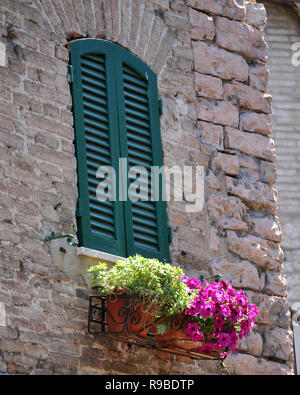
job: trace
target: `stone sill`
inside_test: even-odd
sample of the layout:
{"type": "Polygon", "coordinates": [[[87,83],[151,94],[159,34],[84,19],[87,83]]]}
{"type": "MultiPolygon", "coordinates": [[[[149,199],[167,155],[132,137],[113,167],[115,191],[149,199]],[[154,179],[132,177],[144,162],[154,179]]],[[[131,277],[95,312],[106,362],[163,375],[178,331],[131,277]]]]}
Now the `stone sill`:
{"type": "Polygon", "coordinates": [[[87,248],[85,247],[77,247],[77,251],[76,252],[77,256],[83,256],[96,259],[102,260],[115,263],[120,259],[124,259],[125,258],[115,255],[96,250],[87,248]]]}

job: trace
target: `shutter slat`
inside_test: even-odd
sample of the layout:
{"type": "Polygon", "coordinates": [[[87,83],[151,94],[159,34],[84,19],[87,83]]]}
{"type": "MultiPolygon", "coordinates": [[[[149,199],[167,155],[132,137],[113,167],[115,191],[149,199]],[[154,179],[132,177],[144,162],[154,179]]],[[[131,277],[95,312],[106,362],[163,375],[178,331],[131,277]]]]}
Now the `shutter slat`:
{"type": "Polygon", "coordinates": [[[95,121],[95,119],[97,123],[99,122],[103,123],[107,125],[108,120],[107,116],[104,116],[102,111],[100,109],[96,110],[91,110],[91,111],[85,108],[85,103],[84,106],[84,114],[87,119],[95,121]]]}
{"type": "Polygon", "coordinates": [[[88,164],[89,164],[93,167],[99,168],[98,167],[103,165],[108,165],[112,162],[110,160],[99,156],[99,155],[94,154],[88,151],[87,154],[87,158],[88,164]]]}
{"type": "Polygon", "coordinates": [[[85,117],[84,123],[89,126],[93,128],[94,128],[94,130],[100,129],[108,132],[107,124],[103,123],[102,124],[99,120],[97,121],[96,121],[87,117],[85,117]]]}
{"type": "Polygon", "coordinates": [[[130,98],[126,98],[125,96],[125,102],[126,108],[132,108],[142,112],[143,113],[148,114],[148,108],[146,104],[142,104],[138,102],[136,101],[138,100],[131,100],[130,98]]]}
{"type": "Polygon", "coordinates": [[[139,87],[134,84],[132,84],[128,82],[124,82],[124,88],[130,92],[134,92],[132,93],[136,94],[143,99],[147,100],[147,93],[144,88],[139,87]]]}
{"type": "Polygon", "coordinates": [[[105,93],[106,89],[106,87],[105,83],[86,76],[87,75],[82,75],[82,81],[87,84],[92,86],[93,87],[95,86],[96,88],[104,93],[105,93]]]}
{"type": "Polygon", "coordinates": [[[135,101],[138,103],[142,103],[142,104],[147,106],[148,102],[147,97],[143,96],[139,96],[138,94],[134,94],[136,93],[129,91],[125,91],[124,94],[125,99],[135,101]]]}
{"type": "Polygon", "coordinates": [[[98,72],[101,71],[104,73],[105,73],[105,68],[104,64],[90,60],[86,57],[82,57],[81,62],[81,66],[85,66],[90,68],[98,72]]]}
{"type": "Polygon", "coordinates": [[[138,109],[134,109],[134,110],[127,107],[126,112],[127,115],[132,116],[135,120],[136,118],[136,117],[141,119],[142,121],[146,121],[148,124],[150,120],[149,116],[144,113],[140,110],[138,109]]]}
{"type": "Polygon", "coordinates": [[[81,73],[89,78],[91,78],[96,81],[101,80],[101,82],[103,81],[104,85],[106,79],[104,73],[103,75],[99,73],[99,70],[96,71],[87,67],[86,68],[83,64],[81,67],[81,73]]]}
{"type": "Polygon", "coordinates": [[[110,147],[109,142],[109,141],[103,138],[102,139],[97,136],[98,137],[92,136],[94,135],[90,136],[90,135],[86,133],[85,139],[92,144],[101,145],[99,146],[105,147],[108,151],[110,147]]]}
{"type": "Polygon", "coordinates": [[[147,91],[147,82],[145,82],[141,79],[136,77],[137,76],[133,76],[133,74],[129,75],[129,74],[124,72],[124,77],[123,75],[124,80],[130,84],[137,85],[139,87],[140,87],[146,91],[147,91]]]}
{"type": "Polygon", "coordinates": [[[107,105],[107,101],[103,98],[98,95],[96,95],[92,93],[88,93],[84,91],[83,93],[83,97],[84,101],[95,102],[99,105],[101,104],[103,107],[104,109],[107,105]]]}
{"type": "Polygon", "coordinates": [[[91,103],[91,102],[87,100],[83,100],[84,109],[85,108],[89,109],[89,111],[95,111],[96,113],[100,113],[105,115],[107,120],[107,111],[104,105],[103,106],[99,106],[99,100],[95,103],[97,104],[91,103]]]}
{"type": "Polygon", "coordinates": [[[91,84],[92,85],[87,84],[82,88],[83,90],[84,95],[86,92],[93,95],[98,96],[102,96],[100,97],[106,98],[106,92],[102,90],[98,89],[91,84]]]}
{"type": "Polygon", "coordinates": [[[110,158],[110,151],[105,148],[98,147],[95,145],[88,143],[86,143],[86,147],[88,152],[92,151],[98,154],[99,154],[102,160],[102,156],[105,156],[106,158],[110,158]]]}

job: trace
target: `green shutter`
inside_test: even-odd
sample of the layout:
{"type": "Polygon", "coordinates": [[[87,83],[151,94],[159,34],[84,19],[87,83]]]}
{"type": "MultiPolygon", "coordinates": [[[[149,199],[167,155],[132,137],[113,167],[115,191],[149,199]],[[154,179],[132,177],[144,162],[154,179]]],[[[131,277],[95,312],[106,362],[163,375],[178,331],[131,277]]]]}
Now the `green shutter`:
{"type": "Polygon", "coordinates": [[[127,256],[139,253],[146,257],[155,257],[161,260],[169,260],[168,229],[167,224],[166,205],[160,197],[159,201],[146,201],[118,201],[119,193],[119,182],[125,191],[133,180],[129,179],[124,182],[122,175],[118,174],[119,158],[128,158],[128,169],[133,166],[142,166],[147,169],[149,177],[148,185],[150,190],[151,166],[163,166],[159,116],[159,106],[156,76],[142,61],[119,45],[102,40],[84,39],[71,42],[71,62],[73,70],[73,82],[72,86],[79,190],[78,217],[78,234],[80,245],[122,256],[127,256]],[[111,165],[116,171],[116,187],[117,202],[100,202],[96,195],[97,186],[101,180],[97,179],[96,174],[98,166],[111,165]]]}
{"type": "MultiPolygon", "coordinates": [[[[156,75],[139,59],[121,47],[115,46],[117,92],[119,112],[119,120],[121,151],[121,156],[128,158],[128,167],[143,166],[148,172],[148,186],[145,182],[146,191],[151,189],[151,166],[163,166],[159,113],[159,106],[156,75]]],[[[166,210],[166,205],[160,196],[160,201],[151,201],[151,193],[146,201],[138,201],[134,202],[129,200],[124,203],[126,230],[127,251],[128,255],[139,253],[146,257],[155,257],[161,260],[169,260],[168,232],[166,210]]],[[[135,180],[129,179],[128,184],[135,180]]]]}
{"type": "MultiPolygon", "coordinates": [[[[123,206],[116,201],[109,201],[101,202],[97,199],[96,190],[99,183],[104,180],[96,177],[98,168],[102,166],[111,166],[118,170],[119,155],[119,136],[116,103],[113,54],[109,42],[103,42],[99,46],[99,41],[90,39],[76,41],[71,43],[71,62],[73,70],[73,82],[72,86],[74,119],[75,123],[75,136],[78,172],[79,197],[77,214],[78,232],[80,245],[102,251],[126,257],[126,249],[124,233],[124,219],[123,206]]],[[[118,195],[118,173],[117,175],[117,197],[118,195]]]]}

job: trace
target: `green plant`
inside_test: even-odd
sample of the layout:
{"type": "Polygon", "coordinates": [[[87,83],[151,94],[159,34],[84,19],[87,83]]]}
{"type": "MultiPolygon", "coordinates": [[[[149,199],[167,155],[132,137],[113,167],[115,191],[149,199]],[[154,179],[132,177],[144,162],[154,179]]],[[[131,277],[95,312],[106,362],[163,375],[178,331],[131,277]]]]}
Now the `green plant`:
{"type": "MultiPolygon", "coordinates": [[[[139,298],[142,304],[147,311],[151,311],[152,316],[155,318],[163,316],[173,316],[184,311],[194,299],[194,292],[180,279],[183,275],[182,269],[171,265],[167,263],[163,263],[155,259],[150,259],[137,255],[128,258],[119,260],[109,271],[105,263],[101,263],[92,267],[88,270],[91,276],[92,285],[100,287],[100,292],[108,296],[116,295],[118,292],[123,291],[130,296],[139,298]]],[[[164,332],[167,328],[167,322],[160,326],[159,331],[164,332]]]]}

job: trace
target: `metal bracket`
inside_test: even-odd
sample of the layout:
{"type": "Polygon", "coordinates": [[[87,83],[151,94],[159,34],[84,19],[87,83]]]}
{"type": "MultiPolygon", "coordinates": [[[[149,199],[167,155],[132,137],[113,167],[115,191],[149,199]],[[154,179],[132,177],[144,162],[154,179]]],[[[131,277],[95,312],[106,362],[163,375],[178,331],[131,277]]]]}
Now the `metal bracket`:
{"type": "Polygon", "coordinates": [[[75,236],[70,234],[62,235],[56,235],[53,231],[43,239],[44,242],[48,242],[56,239],[67,238],[67,244],[71,246],[78,246],[78,243],[72,242],[72,240],[75,236]]]}

